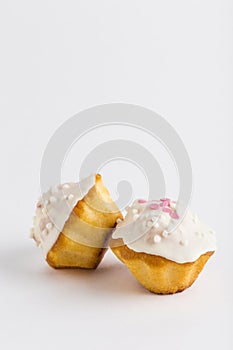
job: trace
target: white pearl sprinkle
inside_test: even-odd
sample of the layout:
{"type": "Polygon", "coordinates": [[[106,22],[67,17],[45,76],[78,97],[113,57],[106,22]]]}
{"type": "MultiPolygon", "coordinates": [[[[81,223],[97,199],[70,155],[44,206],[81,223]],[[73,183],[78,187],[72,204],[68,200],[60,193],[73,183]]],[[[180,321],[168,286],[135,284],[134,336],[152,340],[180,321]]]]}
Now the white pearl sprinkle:
{"type": "Polygon", "coordinates": [[[168,237],[168,233],[165,229],[162,234],[163,237],[166,238],[168,237]]]}
{"type": "Polygon", "coordinates": [[[64,189],[66,189],[70,188],[70,185],[69,184],[65,184],[61,187],[64,189]]]}
{"type": "Polygon", "coordinates": [[[46,214],[47,213],[45,208],[43,206],[42,211],[42,212],[45,216],[46,214]]]}
{"type": "Polygon", "coordinates": [[[159,223],[157,222],[152,225],[156,228],[159,228],[159,223]]]}
{"type": "Polygon", "coordinates": [[[45,229],[41,232],[42,236],[44,236],[48,234],[48,230],[46,229],[45,229]]]}
{"type": "Polygon", "coordinates": [[[57,198],[53,196],[50,197],[50,202],[53,203],[55,203],[57,200],[57,198]]]}
{"type": "Polygon", "coordinates": [[[154,243],[159,243],[161,241],[161,237],[159,235],[155,235],[153,239],[154,241],[154,243]]]}
{"type": "Polygon", "coordinates": [[[198,216],[196,214],[192,217],[194,218],[192,219],[194,223],[197,223],[198,221],[198,216]]]}
{"type": "Polygon", "coordinates": [[[133,218],[135,220],[137,220],[138,219],[140,215],[139,214],[135,214],[133,218]]]}
{"type": "Polygon", "coordinates": [[[119,218],[117,218],[116,222],[117,224],[123,221],[119,218]]]}
{"type": "Polygon", "coordinates": [[[138,214],[138,209],[132,209],[132,213],[134,214],[138,214]]]}
{"type": "Polygon", "coordinates": [[[152,221],[147,221],[147,227],[152,227],[153,225],[152,221]]]}
{"type": "Polygon", "coordinates": [[[178,243],[180,243],[180,245],[187,246],[188,245],[188,241],[186,240],[182,240],[178,243]]]}
{"type": "Polygon", "coordinates": [[[53,188],[52,186],[51,192],[54,193],[58,193],[59,191],[59,187],[58,186],[54,186],[53,188]]]}
{"type": "Polygon", "coordinates": [[[50,200],[46,199],[44,201],[44,206],[47,206],[49,203],[49,201],[50,200]]]}
{"type": "Polygon", "coordinates": [[[68,200],[72,200],[74,197],[74,195],[73,194],[69,194],[67,198],[68,200]]]}
{"type": "Polygon", "coordinates": [[[51,230],[53,226],[54,225],[50,222],[46,224],[46,229],[51,230]]]}

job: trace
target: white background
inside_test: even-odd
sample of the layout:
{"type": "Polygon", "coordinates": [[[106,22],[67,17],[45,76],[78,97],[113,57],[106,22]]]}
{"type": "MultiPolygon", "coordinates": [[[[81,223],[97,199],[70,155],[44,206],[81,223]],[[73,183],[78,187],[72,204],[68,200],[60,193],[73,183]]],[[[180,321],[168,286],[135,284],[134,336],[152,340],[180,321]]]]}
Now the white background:
{"type": "MultiPolygon", "coordinates": [[[[8,350],[17,348],[32,349],[55,348],[107,349],[144,348],[177,349],[232,348],[232,243],[232,188],[233,170],[232,166],[233,70],[232,60],[233,49],[232,0],[122,1],[54,1],[20,1],[0,1],[0,129],[1,163],[1,234],[0,251],[1,295],[0,308],[1,348],[8,350]],[[49,268],[43,260],[41,253],[28,238],[36,199],[39,194],[39,178],[40,162],[48,140],[59,125],[79,111],[91,106],[111,102],[124,102],[138,104],[154,110],[168,120],[175,128],[183,140],[191,158],[194,176],[194,191],[191,205],[218,233],[218,250],[196,283],[189,290],[177,295],[164,297],[153,295],[141,288],[125,267],[109,253],[97,271],[56,271],[49,268]]],[[[78,157],[84,148],[80,147],[78,157]]]]}

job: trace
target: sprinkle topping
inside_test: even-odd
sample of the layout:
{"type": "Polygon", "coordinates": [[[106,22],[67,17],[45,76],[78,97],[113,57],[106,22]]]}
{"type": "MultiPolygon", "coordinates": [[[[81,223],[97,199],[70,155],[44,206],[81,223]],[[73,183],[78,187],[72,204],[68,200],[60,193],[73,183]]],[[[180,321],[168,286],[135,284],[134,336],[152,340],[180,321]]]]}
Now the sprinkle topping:
{"type": "Polygon", "coordinates": [[[179,216],[175,211],[171,211],[170,214],[171,218],[175,219],[179,219],[179,216]]]}
{"type": "Polygon", "coordinates": [[[161,202],[163,202],[159,205],[162,206],[164,207],[165,206],[170,206],[170,204],[171,200],[168,198],[164,198],[166,199],[160,199],[161,202]]]}
{"type": "Polygon", "coordinates": [[[149,208],[153,210],[158,210],[159,208],[159,204],[153,203],[154,204],[150,204],[149,208]]]}
{"type": "Polygon", "coordinates": [[[181,240],[179,243],[181,244],[179,245],[186,246],[188,245],[188,241],[186,240],[181,240]]]}
{"type": "Polygon", "coordinates": [[[50,202],[53,203],[55,203],[57,200],[57,198],[53,196],[50,197],[50,202]]]}
{"type": "Polygon", "coordinates": [[[159,243],[161,240],[161,236],[156,234],[153,239],[154,243],[159,243]]]}
{"type": "Polygon", "coordinates": [[[70,185],[69,184],[65,184],[61,187],[64,189],[66,189],[70,188],[70,185]]]}
{"type": "MultiPolygon", "coordinates": [[[[149,206],[150,209],[153,210],[159,210],[161,206],[163,212],[165,212],[169,214],[171,218],[178,220],[179,218],[179,216],[175,210],[175,208],[174,203],[171,203],[171,201],[169,198],[165,198],[163,199],[159,199],[161,200],[156,202],[158,203],[151,203],[149,206]]],[[[138,200],[138,202],[140,201],[142,200],[138,200]]],[[[144,203],[144,200],[143,201],[144,203]]]]}
{"type": "Polygon", "coordinates": [[[143,199],[139,199],[138,202],[140,204],[147,203],[147,201],[143,199]]]}
{"type": "Polygon", "coordinates": [[[166,230],[164,230],[162,234],[163,237],[166,238],[168,237],[168,231],[166,230]]]}
{"type": "Polygon", "coordinates": [[[44,206],[47,206],[49,204],[49,200],[47,198],[44,202],[44,206]]]}
{"type": "Polygon", "coordinates": [[[51,230],[53,226],[54,225],[50,222],[46,224],[46,229],[51,230]]]}
{"type": "Polygon", "coordinates": [[[171,215],[172,210],[171,209],[167,207],[163,207],[162,211],[165,212],[169,213],[171,215]]]}
{"type": "Polygon", "coordinates": [[[69,194],[67,198],[68,200],[72,200],[74,197],[74,195],[73,194],[69,194]]]}

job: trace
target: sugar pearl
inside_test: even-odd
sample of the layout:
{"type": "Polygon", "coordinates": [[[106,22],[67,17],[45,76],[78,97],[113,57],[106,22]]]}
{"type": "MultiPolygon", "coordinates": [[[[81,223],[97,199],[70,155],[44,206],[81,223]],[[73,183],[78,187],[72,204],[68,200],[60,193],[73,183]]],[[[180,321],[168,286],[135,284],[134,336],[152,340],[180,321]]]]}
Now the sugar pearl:
{"type": "Polygon", "coordinates": [[[50,202],[53,203],[55,203],[57,200],[57,198],[53,196],[50,197],[50,202]]]}
{"type": "Polygon", "coordinates": [[[66,189],[70,188],[70,185],[69,184],[65,184],[61,187],[64,189],[66,189]]]}
{"type": "Polygon", "coordinates": [[[69,194],[67,198],[68,200],[72,200],[74,197],[74,195],[73,194],[69,194]]]}
{"type": "Polygon", "coordinates": [[[59,186],[54,186],[53,188],[52,186],[51,192],[54,193],[58,193],[59,191],[59,186]]]}
{"type": "Polygon", "coordinates": [[[50,222],[46,224],[46,229],[51,230],[53,226],[54,225],[50,222]]]}
{"type": "Polygon", "coordinates": [[[117,224],[123,221],[119,218],[117,218],[116,222],[117,224]]]}
{"type": "Polygon", "coordinates": [[[161,241],[161,237],[159,235],[155,235],[153,239],[155,243],[159,243],[161,241]]]}
{"type": "Polygon", "coordinates": [[[156,228],[159,228],[159,223],[157,222],[152,225],[156,228]]]}
{"type": "Polygon", "coordinates": [[[165,229],[162,234],[162,235],[164,238],[168,237],[168,233],[165,229]]]}
{"type": "Polygon", "coordinates": [[[180,245],[187,246],[188,245],[188,241],[186,240],[182,240],[178,243],[180,243],[180,245]]]}
{"type": "Polygon", "coordinates": [[[50,200],[46,199],[44,201],[44,206],[47,206],[49,203],[49,201],[50,200]]]}
{"type": "Polygon", "coordinates": [[[194,215],[192,220],[193,220],[194,223],[197,223],[198,222],[198,218],[197,215],[194,215]]]}
{"type": "Polygon", "coordinates": [[[133,218],[135,220],[137,220],[138,219],[140,215],[139,214],[135,214],[133,218]]]}
{"type": "Polygon", "coordinates": [[[138,214],[138,209],[132,209],[132,213],[134,214],[138,214]]]}

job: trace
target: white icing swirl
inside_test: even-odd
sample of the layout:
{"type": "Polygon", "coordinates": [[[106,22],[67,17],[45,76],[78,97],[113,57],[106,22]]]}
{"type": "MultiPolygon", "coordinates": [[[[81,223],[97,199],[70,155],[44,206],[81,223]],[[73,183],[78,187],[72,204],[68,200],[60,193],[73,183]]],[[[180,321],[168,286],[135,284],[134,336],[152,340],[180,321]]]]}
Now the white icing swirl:
{"type": "Polygon", "coordinates": [[[91,175],[91,176],[77,183],[68,183],[56,186],[52,188],[47,192],[41,196],[38,202],[33,222],[34,226],[31,230],[31,236],[41,248],[46,258],[49,251],[55,243],[63,229],[65,224],[78,201],[82,199],[95,184],[95,175],[91,175]]]}
{"type": "Polygon", "coordinates": [[[131,207],[127,207],[127,214],[123,222],[119,222],[113,234],[113,239],[121,238],[126,245],[131,249],[137,252],[142,252],[163,257],[179,263],[193,262],[203,254],[207,252],[216,250],[216,237],[215,232],[199,220],[197,216],[192,214],[188,209],[184,217],[178,226],[177,221],[179,217],[176,211],[177,202],[166,199],[163,200],[156,200],[151,202],[147,202],[142,200],[136,200],[131,207]]]}

